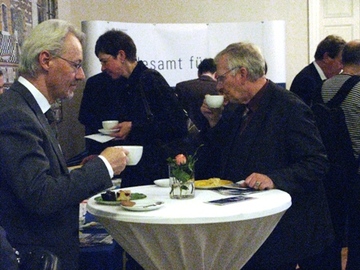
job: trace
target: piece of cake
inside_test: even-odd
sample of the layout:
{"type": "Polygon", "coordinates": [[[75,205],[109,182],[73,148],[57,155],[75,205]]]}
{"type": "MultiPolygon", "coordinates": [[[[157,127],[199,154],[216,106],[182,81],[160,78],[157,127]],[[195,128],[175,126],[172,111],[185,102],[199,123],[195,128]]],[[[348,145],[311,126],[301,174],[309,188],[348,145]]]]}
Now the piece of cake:
{"type": "Polygon", "coordinates": [[[105,201],[116,201],[117,197],[116,193],[113,191],[107,190],[106,192],[101,194],[102,200],[105,201]]]}
{"type": "Polygon", "coordinates": [[[117,193],[117,200],[120,201],[130,201],[131,197],[131,191],[129,190],[119,190],[117,193]]]}

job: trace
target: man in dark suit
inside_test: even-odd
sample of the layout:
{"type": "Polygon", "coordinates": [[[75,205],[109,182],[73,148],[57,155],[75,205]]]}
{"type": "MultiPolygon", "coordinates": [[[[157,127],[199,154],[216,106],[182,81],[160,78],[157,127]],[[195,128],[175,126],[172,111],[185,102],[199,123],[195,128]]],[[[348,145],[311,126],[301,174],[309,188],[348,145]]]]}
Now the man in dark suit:
{"type": "Polygon", "coordinates": [[[216,82],[215,78],[216,66],[214,60],[211,58],[207,58],[200,63],[198,67],[198,78],[196,79],[181,82],[176,85],[176,92],[183,107],[187,112],[189,117],[195,125],[199,130],[203,129],[207,124],[206,118],[201,114],[200,108],[203,102],[204,98],[206,94],[214,95],[218,94],[216,88],[216,82]]]}
{"type": "Polygon", "coordinates": [[[308,269],[328,269],[322,260],[319,265],[308,265],[320,252],[333,241],[333,233],[322,181],[328,167],[328,163],[324,147],[312,116],[311,110],[294,94],[276,85],[265,77],[265,61],[260,51],[255,45],[248,43],[237,43],[230,45],[216,56],[215,61],[217,65],[217,89],[227,97],[231,102],[246,105],[241,107],[233,114],[232,118],[224,120],[219,113],[210,110],[204,102],[201,108],[204,115],[209,121],[210,129],[202,131],[204,138],[204,149],[208,150],[206,157],[211,160],[221,157],[219,173],[220,178],[236,181],[244,180],[244,186],[262,190],[277,188],[289,193],[292,198],[292,204],[269,237],[249,261],[243,269],[295,269],[297,264],[308,269]]]}
{"type": "Polygon", "coordinates": [[[78,269],[79,241],[78,237],[79,221],[79,202],[103,190],[112,186],[111,179],[114,174],[119,174],[126,166],[126,152],[121,148],[107,148],[97,157],[88,162],[80,169],[73,170],[69,173],[59,144],[45,114],[56,99],[63,99],[72,97],[79,81],[83,80],[85,76],[81,66],[83,58],[82,43],[85,35],[66,22],[59,20],[48,20],[35,27],[23,45],[19,71],[21,75],[8,91],[0,96],[0,154],[2,163],[0,169],[0,224],[6,231],[10,244],[22,253],[39,248],[49,250],[59,257],[62,269],[71,270],[78,269]]]}
{"type": "Polygon", "coordinates": [[[315,61],[310,64],[300,71],[295,77],[291,85],[290,90],[298,95],[304,102],[310,106],[315,101],[319,99],[321,86],[323,80],[330,78],[340,72],[342,68],[341,57],[341,52],[346,42],[341,37],[333,35],[329,35],[318,44],[314,57],[315,57],[315,61]]]}

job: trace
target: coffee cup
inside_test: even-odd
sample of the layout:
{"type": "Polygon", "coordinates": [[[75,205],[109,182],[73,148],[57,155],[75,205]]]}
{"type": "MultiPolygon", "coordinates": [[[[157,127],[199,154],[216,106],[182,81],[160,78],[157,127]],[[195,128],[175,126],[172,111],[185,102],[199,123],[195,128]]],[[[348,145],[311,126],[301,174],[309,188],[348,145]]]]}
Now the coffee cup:
{"type": "Polygon", "coordinates": [[[105,120],[107,121],[102,121],[102,123],[103,129],[108,130],[110,130],[114,128],[119,122],[120,121],[114,120],[105,120]]]}
{"type": "Polygon", "coordinates": [[[132,166],[137,165],[137,164],[140,160],[142,156],[143,150],[143,146],[135,145],[125,145],[121,146],[115,146],[117,147],[121,147],[129,152],[127,155],[128,159],[127,165],[132,166]]]}
{"type": "Polygon", "coordinates": [[[224,101],[224,96],[222,95],[211,95],[207,94],[206,96],[205,94],[205,100],[209,108],[220,108],[222,105],[224,101]]]}

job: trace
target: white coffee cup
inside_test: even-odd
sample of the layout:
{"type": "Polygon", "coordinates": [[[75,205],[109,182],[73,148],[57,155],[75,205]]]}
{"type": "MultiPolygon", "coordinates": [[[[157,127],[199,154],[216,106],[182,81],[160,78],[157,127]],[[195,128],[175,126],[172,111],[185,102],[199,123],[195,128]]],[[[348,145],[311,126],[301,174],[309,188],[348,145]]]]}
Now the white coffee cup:
{"type": "Polygon", "coordinates": [[[222,95],[211,95],[207,94],[206,96],[205,94],[205,100],[207,104],[210,108],[220,108],[222,105],[224,101],[224,96],[222,95]]]}
{"type": "Polygon", "coordinates": [[[114,120],[105,120],[107,121],[102,121],[102,125],[105,130],[110,130],[114,128],[119,122],[120,121],[114,120]]]}
{"type": "Polygon", "coordinates": [[[129,152],[128,156],[127,154],[128,160],[127,165],[131,166],[136,165],[140,160],[142,156],[143,150],[143,146],[135,145],[125,145],[121,146],[114,146],[117,147],[121,147],[129,152]]]}

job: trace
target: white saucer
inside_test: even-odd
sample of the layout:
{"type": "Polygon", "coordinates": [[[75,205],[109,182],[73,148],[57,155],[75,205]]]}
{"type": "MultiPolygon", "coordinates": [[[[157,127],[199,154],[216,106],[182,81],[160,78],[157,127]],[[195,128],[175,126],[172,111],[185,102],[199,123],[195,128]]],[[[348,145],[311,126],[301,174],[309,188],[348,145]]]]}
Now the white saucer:
{"type": "Polygon", "coordinates": [[[169,178],[164,178],[166,179],[158,179],[154,181],[155,185],[159,186],[160,187],[169,187],[169,178]]]}
{"type": "Polygon", "coordinates": [[[103,134],[108,135],[119,131],[119,129],[112,129],[108,130],[104,129],[99,129],[98,131],[103,134]]]}
{"type": "Polygon", "coordinates": [[[158,209],[164,205],[164,202],[155,200],[142,200],[140,201],[135,201],[136,204],[133,206],[127,206],[121,205],[121,207],[127,210],[132,211],[139,211],[137,212],[144,211],[150,211],[158,209]]]}

